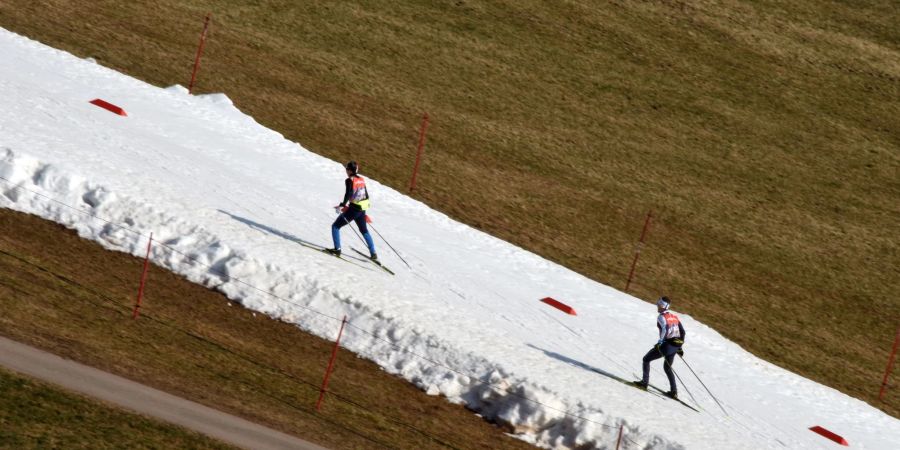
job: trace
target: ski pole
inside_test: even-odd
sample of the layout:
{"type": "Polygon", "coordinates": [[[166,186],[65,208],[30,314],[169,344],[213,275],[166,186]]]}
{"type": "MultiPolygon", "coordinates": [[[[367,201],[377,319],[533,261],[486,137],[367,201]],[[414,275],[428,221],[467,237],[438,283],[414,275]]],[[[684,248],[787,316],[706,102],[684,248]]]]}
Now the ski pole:
{"type": "Polygon", "coordinates": [[[369,221],[369,225],[376,233],[391,249],[404,263],[411,271],[412,269],[411,267],[400,254],[394,248],[369,221]]]}
{"type": "Polygon", "coordinates": [[[691,367],[686,361],[683,356],[679,355],[681,359],[698,380],[704,388],[726,415],[730,417],[730,416],[725,409],[718,400],[711,392],[705,384],[691,367]]]}
{"type": "Polygon", "coordinates": [[[346,218],[342,213],[341,217],[349,227],[350,229],[354,231],[354,232],[364,245],[368,248],[368,245],[364,239],[356,229],[352,227],[351,223],[346,218]]]}
{"type": "Polygon", "coordinates": [[[699,403],[688,388],[684,382],[678,374],[670,364],[669,365],[670,369],[676,377],[695,404],[699,407],[700,407],[699,403]]]}
{"type": "Polygon", "coordinates": [[[665,365],[667,365],[676,377],[690,397],[698,407],[700,406],[698,401],[696,399],[678,374],[674,369],[670,363],[666,360],[665,356],[659,348],[658,351],[663,357],[663,361],[665,365]]]}

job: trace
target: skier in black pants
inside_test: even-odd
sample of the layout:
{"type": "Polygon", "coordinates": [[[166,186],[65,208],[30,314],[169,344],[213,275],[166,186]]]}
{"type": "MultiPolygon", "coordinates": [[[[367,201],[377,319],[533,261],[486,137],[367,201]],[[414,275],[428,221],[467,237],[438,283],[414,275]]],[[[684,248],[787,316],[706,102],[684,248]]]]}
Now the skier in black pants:
{"type": "Polygon", "coordinates": [[[373,239],[367,228],[366,211],[369,207],[369,195],[363,178],[358,175],[358,163],[350,160],[345,167],[348,178],[345,181],[345,192],[342,202],[335,207],[336,212],[340,214],[332,226],[332,233],[334,248],[325,251],[337,256],[341,256],[341,249],[340,228],[352,222],[356,223],[365,241],[370,252],[370,258],[374,261],[378,261],[373,239]]]}
{"type": "Polygon", "coordinates": [[[643,358],[643,373],[642,380],[633,382],[638,387],[646,390],[649,383],[650,362],[660,358],[664,358],[664,370],[669,380],[670,390],[664,395],[677,400],[677,387],[672,365],[676,354],[683,355],[682,347],[686,334],[685,330],[678,317],[669,311],[670,301],[668,297],[663,296],[658,300],[657,305],[658,312],[657,325],[660,333],[658,343],[643,358]]]}

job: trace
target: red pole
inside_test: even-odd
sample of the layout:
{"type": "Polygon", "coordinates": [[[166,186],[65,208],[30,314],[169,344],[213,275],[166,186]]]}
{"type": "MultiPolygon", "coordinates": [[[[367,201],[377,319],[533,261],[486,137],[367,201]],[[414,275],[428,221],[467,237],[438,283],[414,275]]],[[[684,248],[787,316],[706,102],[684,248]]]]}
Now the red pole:
{"type": "Polygon", "coordinates": [[[651,221],[652,215],[652,210],[648,212],[638,245],[636,246],[635,255],[629,274],[626,285],[625,290],[627,292],[633,279],[633,277],[638,259],[651,221]]]}
{"type": "Polygon", "coordinates": [[[339,333],[333,349],[327,369],[324,377],[323,384],[320,390],[320,394],[316,406],[316,410],[319,411],[326,392],[330,377],[334,364],[343,330],[348,318],[344,315],[341,325],[339,333]]]}
{"type": "Polygon", "coordinates": [[[189,93],[192,93],[192,91],[200,64],[200,60],[205,42],[209,24],[210,20],[211,13],[208,13],[205,19],[204,26],[201,34],[197,52],[189,86],[189,93]]]}
{"type": "Polygon", "coordinates": [[[416,185],[416,181],[421,159],[423,153],[426,133],[426,131],[429,121],[429,117],[426,111],[423,117],[423,121],[421,126],[416,159],[410,186],[410,195],[414,190],[416,185]]]}
{"type": "Polygon", "coordinates": [[[886,370],[883,378],[883,382],[880,391],[879,396],[879,400],[883,402],[883,397],[885,390],[887,386],[887,382],[890,375],[895,358],[896,353],[898,349],[898,344],[900,344],[900,326],[898,326],[897,332],[886,370]]]}
{"type": "Polygon", "coordinates": [[[149,259],[152,243],[152,232],[151,234],[148,243],[146,255],[141,278],[140,283],[139,290],[135,306],[133,312],[133,319],[136,319],[138,317],[144,291],[147,273],[148,273],[149,263],[149,259]]]}
{"type": "Polygon", "coordinates": [[[619,450],[623,434],[623,429],[624,425],[622,424],[620,427],[619,433],[616,446],[616,450],[619,450]]]}

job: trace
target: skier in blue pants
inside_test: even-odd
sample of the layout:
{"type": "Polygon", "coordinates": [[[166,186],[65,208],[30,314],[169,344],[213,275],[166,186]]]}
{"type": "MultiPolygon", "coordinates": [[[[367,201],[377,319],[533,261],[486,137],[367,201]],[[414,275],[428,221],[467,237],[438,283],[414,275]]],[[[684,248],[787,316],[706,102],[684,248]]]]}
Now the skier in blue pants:
{"type": "Polygon", "coordinates": [[[650,362],[660,358],[664,358],[664,371],[669,381],[670,389],[665,395],[677,400],[677,387],[672,365],[676,354],[683,355],[682,347],[686,333],[678,317],[669,311],[670,301],[668,297],[662,296],[657,303],[658,314],[657,325],[659,332],[659,339],[656,345],[643,357],[642,366],[643,371],[642,380],[633,382],[638,388],[647,389],[649,382],[650,362]]]}
{"type": "Polygon", "coordinates": [[[363,178],[358,175],[359,165],[354,161],[349,161],[346,166],[347,179],[345,181],[345,192],[342,202],[334,208],[340,214],[332,225],[332,235],[334,248],[326,251],[337,256],[341,256],[341,246],[340,229],[351,222],[355,222],[361,233],[368,247],[371,259],[377,262],[377,256],[373,239],[368,231],[366,219],[366,211],[370,205],[368,192],[363,178]]]}

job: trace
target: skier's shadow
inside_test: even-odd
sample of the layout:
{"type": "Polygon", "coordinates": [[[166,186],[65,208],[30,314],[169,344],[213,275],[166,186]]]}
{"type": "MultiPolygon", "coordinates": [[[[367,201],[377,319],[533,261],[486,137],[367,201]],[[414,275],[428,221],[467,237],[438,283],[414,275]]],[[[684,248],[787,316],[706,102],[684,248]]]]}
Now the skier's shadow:
{"type": "Polygon", "coordinates": [[[532,344],[526,344],[530,347],[543,352],[546,355],[550,357],[574,366],[580,368],[596,373],[617,381],[627,384],[631,382],[616,375],[597,368],[555,352],[538,347],[532,344]]]}
{"type": "Polygon", "coordinates": [[[218,212],[226,215],[237,221],[242,223],[256,230],[277,236],[290,241],[303,245],[318,247],[322,247],[321,245],[311,242],[305,240],[291,234],[254,221],[240,216],[235,215],[226,211],[219,209],[218,212]]]}

